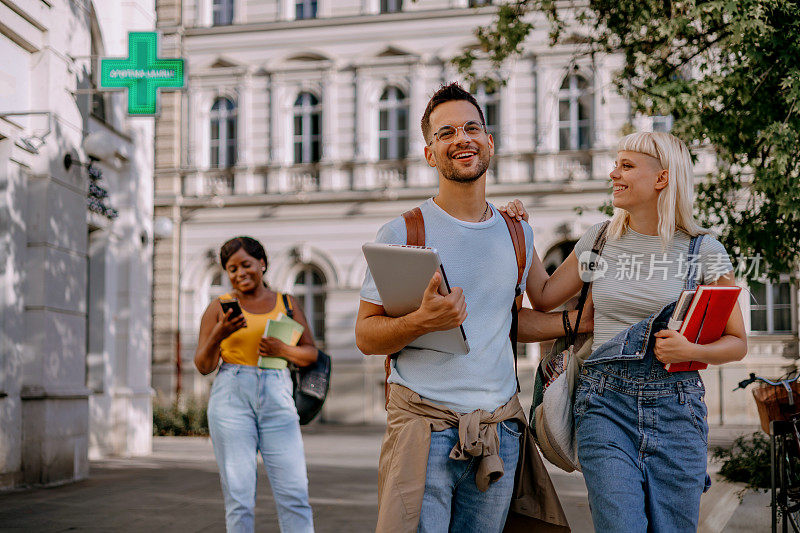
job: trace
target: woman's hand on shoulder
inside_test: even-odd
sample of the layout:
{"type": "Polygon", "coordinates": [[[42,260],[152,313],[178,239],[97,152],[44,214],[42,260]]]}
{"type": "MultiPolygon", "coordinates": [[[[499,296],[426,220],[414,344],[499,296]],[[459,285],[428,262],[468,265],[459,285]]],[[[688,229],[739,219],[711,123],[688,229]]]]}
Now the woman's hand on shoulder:
{"type": "Polygon", "coordinates": [[[529,214],[525,209],[523,203],[518,199],[516,199],[503,206],[499,206],[498,210],[502,211],[508,214],[510,217],[515,218],[519,221],[523,220],[527,222],[529,219],[529,214]]]}
{"type": "Polygon", "coordinates": [[[235,332],[247,326],[245,316],[241,314],[231,318],[232,311],[234,310],[230,309],[222,315],[221,320],[218,321],[215,327],[220,339],[225,339],[235,332]]]}

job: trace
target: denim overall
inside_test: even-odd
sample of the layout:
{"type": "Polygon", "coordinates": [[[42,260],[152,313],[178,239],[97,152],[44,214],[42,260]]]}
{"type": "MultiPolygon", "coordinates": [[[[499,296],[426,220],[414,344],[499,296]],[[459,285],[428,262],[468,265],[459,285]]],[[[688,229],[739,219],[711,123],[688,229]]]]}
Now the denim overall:
{"type": "MultiPolygon", "coordinates": [[[[594,525],[596,532],[693,532],[697,530],[701,494],[711,485],[706,472],[708,431],[703,383],[697,371],[669,373],[654,355],[655,333],[665,328],[677,302],[673,302],[647,318],[631,326],[602,345],[590,355],[582,368],[574,406],[578,455],[587,487],[594,525]]],[[[690,266],[685,287],[692,290],[696,283],[696,267],[690,266]]],[[[690,258],[695,257],[702,237],[693,237],[690,243],[690,258]]]]}

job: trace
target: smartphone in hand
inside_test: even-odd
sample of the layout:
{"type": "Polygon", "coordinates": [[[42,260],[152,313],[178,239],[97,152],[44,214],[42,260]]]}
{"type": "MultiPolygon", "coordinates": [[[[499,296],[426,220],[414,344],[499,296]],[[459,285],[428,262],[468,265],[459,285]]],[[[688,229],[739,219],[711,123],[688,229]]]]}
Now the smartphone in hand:
{"type": "Polygon", "coordinates": [[[229,318],[231,319],[237,316],[242,315],[242,310],[237,299],[232,299],[228,300],[220,300],[221,306],[222,306],[223,314],[228,312],[229,308],[233,310],[229,318]]]}

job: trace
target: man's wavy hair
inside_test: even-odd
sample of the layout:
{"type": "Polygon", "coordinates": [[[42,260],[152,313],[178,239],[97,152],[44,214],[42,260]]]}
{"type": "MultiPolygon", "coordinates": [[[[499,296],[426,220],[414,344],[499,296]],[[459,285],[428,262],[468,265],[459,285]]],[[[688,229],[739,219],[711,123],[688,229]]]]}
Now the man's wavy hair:
{"type": "Polygon", "coordinates": [[[421,120],[421,127],[423,136],[426,144],[430,144],[431,140],[430,121],[430,116],[434,109],[439,105],[446,102],[460,100],[467,101],[476,107],[480,116],[481,124],[485,126],[485,118],[480,106],[474,96],[463,88],[456,82],[453,82],[441,86],[433,95],[427,105],[421,120]]]}

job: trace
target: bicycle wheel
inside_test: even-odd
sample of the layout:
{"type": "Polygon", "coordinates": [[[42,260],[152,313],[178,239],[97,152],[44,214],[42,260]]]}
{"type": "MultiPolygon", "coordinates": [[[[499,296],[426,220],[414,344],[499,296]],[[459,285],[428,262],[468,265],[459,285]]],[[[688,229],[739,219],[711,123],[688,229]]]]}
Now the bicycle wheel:
{"type": "Polygon", "coordinates": [[[800,476],[800,467],[795,449],[794,435],[790,428],[782,428],[791,430],[779,432],[777,436],[777,443],[776,458],[778,462],[777,512],[781,525],[781,533],[788,533],[790,528],[795,533],[800,533],[800,476]]]}

